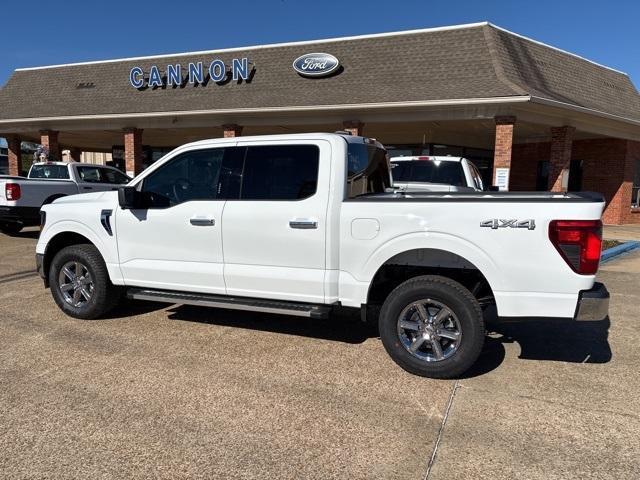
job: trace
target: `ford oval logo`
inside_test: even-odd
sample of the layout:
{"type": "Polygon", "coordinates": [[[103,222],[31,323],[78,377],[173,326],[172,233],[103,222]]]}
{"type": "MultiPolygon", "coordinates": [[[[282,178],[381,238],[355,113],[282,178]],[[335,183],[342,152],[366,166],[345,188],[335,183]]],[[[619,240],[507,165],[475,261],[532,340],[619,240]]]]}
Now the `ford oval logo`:
{"type": "Polygon", "coordinates": [[[326,76],[336,71],[340,65],[339,61],[335,56],[325,53],[309,53],[296,58],[293,63],[294,70],[303,76],[310,77],[317,77],[326,76]]]}

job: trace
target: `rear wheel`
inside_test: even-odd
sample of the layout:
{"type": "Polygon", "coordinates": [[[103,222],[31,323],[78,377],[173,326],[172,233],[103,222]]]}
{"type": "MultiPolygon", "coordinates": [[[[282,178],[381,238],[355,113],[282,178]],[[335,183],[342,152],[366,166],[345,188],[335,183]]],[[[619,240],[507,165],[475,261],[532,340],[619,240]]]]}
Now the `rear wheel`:
{"type": "Polygon", "coordinates": [[[485,334],[482,312],[477,300],[464,286],[446,277],[434,276],[421,276],[408,280],[400,285],[387,297],[380,312],[379,323],[380,337],[385,348],[394,361],[405,370],[416,375],[434,378],[451,378],[460,376],[475,363],[483,347],[485,334]]]}
{"type": "Polygon", "coordinates": [[[49,272],[49,283],[54,299],[59,307],[68,315],[76,318],[87,319],[94,319],[102,316],[118,304],[122,296],[122,289],[115,286],[110,282],[106,266],[98,250],[92,245],[81,244],[67,247],[58,252],[53,259],[49,272]]]}

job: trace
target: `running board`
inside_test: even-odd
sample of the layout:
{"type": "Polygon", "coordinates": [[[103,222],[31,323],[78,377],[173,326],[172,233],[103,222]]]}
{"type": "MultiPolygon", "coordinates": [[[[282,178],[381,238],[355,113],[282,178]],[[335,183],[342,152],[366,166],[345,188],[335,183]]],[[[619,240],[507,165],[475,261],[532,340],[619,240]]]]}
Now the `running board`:
{"type": "Polygon", "coordinates": [[[236,297],[208,294],[182,292],[135,288],[129,288],[126,296],[131,299],[200,306],[278,314],[282,314],[312,318],[327,318],[331,310],[331,305],[323,305],[270,300],[254,298],[236,297]]]}

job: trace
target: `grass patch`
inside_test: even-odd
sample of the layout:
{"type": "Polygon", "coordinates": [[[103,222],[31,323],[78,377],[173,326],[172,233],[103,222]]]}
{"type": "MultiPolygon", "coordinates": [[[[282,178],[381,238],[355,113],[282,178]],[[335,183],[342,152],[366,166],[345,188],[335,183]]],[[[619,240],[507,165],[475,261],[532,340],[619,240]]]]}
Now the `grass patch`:
{"type": "Polygon", "coordinates": [[[623,244],[624,242],[616,240],[603,240],[602,249],[603,251],[616,246],[623,244]]]}

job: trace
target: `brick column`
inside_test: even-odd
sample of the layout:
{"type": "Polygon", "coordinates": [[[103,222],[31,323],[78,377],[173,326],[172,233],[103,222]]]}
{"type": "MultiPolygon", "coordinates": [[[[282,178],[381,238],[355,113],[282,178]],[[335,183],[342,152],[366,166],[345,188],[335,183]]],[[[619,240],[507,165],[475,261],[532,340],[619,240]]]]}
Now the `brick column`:
{"type": "Polygon", "coordinates": [[[126,128],[123,130],[124,136],[124,147],[125,169],[127,174],[133,176],[138,174],[143,170],[142,161],[143,157],[142,142],[142,136],[143,130],[135,128],[126,128]]]}
{"type": "Polygon", "coordinates": [[[356,120],[343,121],[343,130],[348,131],[351,135],[358,136],[363,136],[363,130],[365,123],[356,120]]]}
{"type": "Polygon", "coordinates": [[[81,160],[81,155],[82,151],[80,148],[76,147],[72,147],[68,150],[70,151],[70,155],[71,161],[78,162],[82,161],[81,160]]]}
{"type": "Polygon", "coordinates": [[[241,136],[243,128],[242,126],[235,124],[226,124],[222,126],[224,131],[223,135],[224,137],[225,138],[230,138],[237,137],[241,136]]]}
{"type": "Polygon", "coordinates": [[[59,135],[59,131],[49,130],[43,130],[39,132],[41,137],[40,144],[48,149],[49,153],[49,159],[55,161],[62,161],[61,148],[58,139],[59,135]]]}
{"type": "Polygon", "coordinates": [[[6,139],[8,146],[8,163],[9,175],[17,176],[21,175],[22,171],[21,150],[21,141],[20,137],[16,136],[7,136],[6,139]]]}
{"type": "Polygon", "coordinates": [[[549,165],[548,187],[550,191],[558,192],[563,191],[562,180],[562,173],[564,169],[569,169],[570,165],[572,145],[575,128],[570,126],[564,126],[560,127],[551,127],[551,139],[549,165]]]}
{"type": "MultiPolygon", "coordinates": [[[[493,176],[493,185],[497,185],[496,173],[498,168],[507,168],[511,169],[511,165],[513,141],[513,133],[516,120],[516,116],[497,116],[495,119],[495,144],[494,153],[493,176]]],[[[508,174],[511,175],[511,170],[508,174]]],[[[508,182],[507,189],[508,191],[508,182]]]]}

